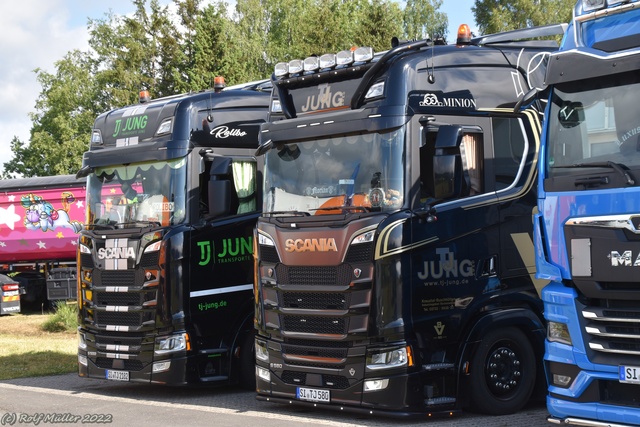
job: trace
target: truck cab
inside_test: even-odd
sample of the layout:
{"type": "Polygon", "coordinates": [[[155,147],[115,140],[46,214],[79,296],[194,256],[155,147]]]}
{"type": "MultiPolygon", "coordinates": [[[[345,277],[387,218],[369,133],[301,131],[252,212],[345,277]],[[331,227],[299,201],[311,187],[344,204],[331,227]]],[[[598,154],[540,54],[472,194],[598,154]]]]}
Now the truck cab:
{"type": "Polygon", "coordinates": [[[548,55],[557,48],[557,42],[527,39],[562,33],[564,26],[553,26],[472,39],[466,31],[454,46],[438,40],[394,41],[390,50],[375,55],[369,47],[276,64],[272,81],[274,89],[269,121],[261,126],[259,155],[265,156],[264,202],[255,237],[258,244],[256,278],[256,359],[258,400],[404,417],[454,413],[462,408],[497,414],[514,412],[524,406],[543,379],[541,364],[545,329],[539,292],[543,284],[535,280],[531,219],[535,208],[537,167],[543,106],[535,104],[515,109],[523,95],[534,87],[544,88],[543,73],[548,55]]]}

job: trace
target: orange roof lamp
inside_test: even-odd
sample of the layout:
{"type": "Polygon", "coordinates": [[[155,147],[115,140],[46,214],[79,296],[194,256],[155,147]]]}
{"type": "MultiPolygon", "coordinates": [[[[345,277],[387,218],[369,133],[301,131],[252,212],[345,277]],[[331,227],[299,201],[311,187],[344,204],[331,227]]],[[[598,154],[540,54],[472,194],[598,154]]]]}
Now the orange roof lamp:
{"type": "Polygon", "coordinates": [[[139,92],[139,103],[144,103],[149,101],[150,99],[150,94],[148,90],[143,90],[139,92]]]}
{"type": "Polygon", "coordinates": [[[456,44],[459,45],[469,45],[471,41],[471,31],[468,25],[466,24],[461,24],[458,29],[457,35],[457,39],[456,44]]]}
{"type": "Polygon", "coordinates": [[[215,78],[214,76],[214,91],[217,93],[221,92],[226,86],[224,77],[220,76],[216,76],[215,78]]]}

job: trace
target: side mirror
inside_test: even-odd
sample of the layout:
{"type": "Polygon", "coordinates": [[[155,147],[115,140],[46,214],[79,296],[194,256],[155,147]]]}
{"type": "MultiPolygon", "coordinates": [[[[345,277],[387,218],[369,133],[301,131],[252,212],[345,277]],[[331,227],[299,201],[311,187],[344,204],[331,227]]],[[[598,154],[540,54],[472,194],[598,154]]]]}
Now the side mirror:
{"type": "Polygon", "coordinates": [[[214,157],[212,163],[209,180],[207,186],[208,208],[208,216],[213,217],[224,216],[230,214],[231,204],[231,182],[229,179],[231,167],[231,159],[226,157],[214,157]]]}
{"type": "Polygon", "coordinates": [[[78,171],[76,175],[76,179],[84,178],[88,176],[89,174],[93,172],[93,168],[88,166],[84,166],[78,171]]]}
{"type": "Polygon", "coordinates": [[[211,179],[208,184],[209,216],[216,217],[227,215],[230,213],[231,197],[231,184],[229,180],[219,180],[211,179]]]}
{"type": "Polygon", "coordinates": [[[582,103],[578,102],[565,102],[562,106],[558,112],[558,120],[561,125],[565,128],[571,128],[577,126],[585,120],[584,111],[584,107],[582,103]]]}
{"type": "Polygon", "coordinates": [[[460,152],[460,145],[462,141],[463,134],[463,130],[461,126],[453,125],[443,125],[439,127],[437,136],[435,142],[435,148],[432,160],[431,176],[428,176],[426,180],[427,190],[430,196],[438,200],[444,200],[458,197],[462,192],[464,178],[462,160],[460,152]]]}
{"type": "Polygon", "coordinates": [[[539,92],[537,88],[532,88],[526,93],[521,97],[515,105],[513,111],[514,113],[518,113],[523,107],[524,106],[522,105],[527,106],[532,103],[537,96],[539,92]]]}

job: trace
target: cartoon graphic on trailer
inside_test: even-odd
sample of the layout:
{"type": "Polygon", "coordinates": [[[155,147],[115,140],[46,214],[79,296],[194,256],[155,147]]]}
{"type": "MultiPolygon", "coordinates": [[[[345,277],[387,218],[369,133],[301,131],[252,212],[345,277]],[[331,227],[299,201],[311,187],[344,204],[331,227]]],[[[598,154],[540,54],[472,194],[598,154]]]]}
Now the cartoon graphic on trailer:
{"type": "Polygon", "coordinates": [[[30,230],[40,230],[44,232],[58,228],[71,228],[75,233],[79,233],[83,226],[79,221],[71,220],[69,216],[69,207],[76,201],[73,193],[66,191],[61,193],[62,209],[56,210],[51,203],[47,201],[42,197],[33,193],[26,194],[21,196],[21,205],[26,209],[24,220],[25,227],[30,230]]]}

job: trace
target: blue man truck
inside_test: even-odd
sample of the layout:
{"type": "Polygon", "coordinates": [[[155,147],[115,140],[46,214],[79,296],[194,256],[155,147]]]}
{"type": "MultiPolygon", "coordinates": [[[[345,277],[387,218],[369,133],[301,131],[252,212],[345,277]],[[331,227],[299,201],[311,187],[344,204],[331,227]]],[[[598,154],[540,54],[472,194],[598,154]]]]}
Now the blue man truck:
{"type": "Polygon", "coordinates": [[[563,425],[602,426],[640,425],[640,101],[640,1],[580,0],[559,51],[551,55],[545,81],[552,87],[546,113],[539,167],[539,188],[538,211],[534,223],[538,278],[551,281],[542,291],[548,329],[544,360],[548,384],[547,404],[550,422],[563,425]]]}

